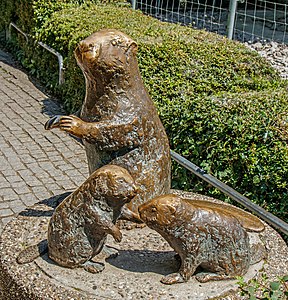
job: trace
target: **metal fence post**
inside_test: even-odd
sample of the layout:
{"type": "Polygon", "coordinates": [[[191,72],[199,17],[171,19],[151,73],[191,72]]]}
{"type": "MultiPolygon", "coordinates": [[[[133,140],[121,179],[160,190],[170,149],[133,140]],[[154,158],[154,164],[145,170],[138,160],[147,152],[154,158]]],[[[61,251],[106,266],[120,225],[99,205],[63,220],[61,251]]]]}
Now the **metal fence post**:
{"type": "Polygon", "coordinates": [[[135,11],[136,7],[136,0],[131,0],[132,2],[132,9],[134,9],[135,11]]]}
{"type": "Polygon", "coordinates": [[[239,0],[230,0],[229,7],[228,21],[227,28],[228,29],[227,33],[227,37],[230,39],[234,38],[233,37],[233,33],[234,29],[235,19],[237,8],[237,1],[239,0]]]}
{"type": "Polygon", "coordinates": [[[63,69],[64,71],[63,63],[63,59],[62,55],[55,50],[49,46],[42,42],[38,42],[38,44],[48,51],[56,56],[57,56],[58,60],[59,70],[59,79],[58,81],[59,85],[60,85],[64,83],[64,76],[63,69]]]}

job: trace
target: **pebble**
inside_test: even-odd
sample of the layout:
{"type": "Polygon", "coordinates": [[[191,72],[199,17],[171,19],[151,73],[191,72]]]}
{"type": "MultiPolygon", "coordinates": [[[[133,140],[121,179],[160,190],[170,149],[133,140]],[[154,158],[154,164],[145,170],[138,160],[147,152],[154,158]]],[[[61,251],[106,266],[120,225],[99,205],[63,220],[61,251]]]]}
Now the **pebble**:
{"type": "Polygon", "coordinates": [[[288,45],[282,43],[262,41],[263,42],[259,41],[253,43],[251,42],[245,42],[244,44],[250,49],[257,51],[261,57],[263,57],[268,61],[269,61],[273,68],[275,68],[279,73],[282,79],[284,79],[288,80],[288,45]]]}

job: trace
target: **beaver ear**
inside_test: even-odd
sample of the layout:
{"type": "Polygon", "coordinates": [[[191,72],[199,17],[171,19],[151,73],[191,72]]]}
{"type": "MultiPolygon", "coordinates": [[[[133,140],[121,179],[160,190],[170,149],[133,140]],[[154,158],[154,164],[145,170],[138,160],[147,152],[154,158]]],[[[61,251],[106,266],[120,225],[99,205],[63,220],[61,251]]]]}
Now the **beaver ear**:
{"type": "Polygon", "coordinates": [[[131,41],[131,42],[127,50],[127,52],[130,51],[134,54],[136,55],[137,54],[138,46],[136,42],[135,41],[131,41]]]}

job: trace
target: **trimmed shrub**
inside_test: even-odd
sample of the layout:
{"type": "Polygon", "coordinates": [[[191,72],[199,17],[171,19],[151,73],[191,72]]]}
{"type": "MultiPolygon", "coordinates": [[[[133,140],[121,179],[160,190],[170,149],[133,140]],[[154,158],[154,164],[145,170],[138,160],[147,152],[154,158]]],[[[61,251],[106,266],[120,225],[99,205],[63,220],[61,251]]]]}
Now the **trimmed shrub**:
{"type": "Polygon", "coordinates": [[[11,21],[17,23],[18,27],[19,25],[23,31],[34,35],[34,31],[41,27],[42,24],[49,20],[50,16],[55,12],[70,7],[75,7],[84,4],[99,3],[103,3],[107,2],[112,3],[117,3],[123,0],[1,0],[0,6],[0,10],[2,14],[0,21],[0,30],[7,26],[11,21]]]}
{"type": "Polygon", "coordinates": [[[195,97],[195,94],[207,95],[222,91],[238,92],[242,91],[259,90],[279,86],[279,78],[275,71],[262,59],[256,53],[249,50],[239,43],[229,41],[224,37],[174,24],[162,23],[155,19],[144,15],[138,11],[134,11],[128,8],[117,8],[110,6],[83,5],[79,7],[67,9],[54,13],[50,19],[38,31],[38,38],[55,48],[67,58],[67,71],[66,76],[68,93],[65,97],[66,103],[70,109],[82,102],[84,94],[84,88],[79,92],[79,85],[74,85],[75,80],[77,84],[82,76],[80,69],[76,66],[73,51],[79,41],[97,30],[104,28],[115,28],[121,30],[129,35],[137,41],[139,45],[138,59],[141,72],[145,82],[153,99],[160,104],[174,100],[195,97]],[[75,98],[75,94],[80,95],[79,99],[75,98]]]}
{"type": "MultiPolygon", "coordinates": [[[[247,196],[270,211],[288,221],[288,189],[287,185],[288,171],[288,124],[288,94],[285,82],[281,81],[278,75],[266,61],[240,43],[230,41],[218,35],[174,24],[164,23],[125,7],[117,7],[109,5],[95,5],[87,2],[82,5],[73,6],[54,12],[38,27],[34,29],[35,37],[56,49],[65,57],[66,83],[57,90],[69,112],[80,108],[85,92],[85,84],[83,76],[75,61],[73,52],[78,42],[98,30],[104,28],[113,28],[121,30],[137,41],[139,46],[138,57],[139,65],[144,82],[151,96],[158,108],[159,113],[170,139],[171,148],[247,196]]],[[[209,186],[184,169],[174,164],[173,169],[173,187],[205,193],[219,198],[224,197],[220,192],[209,186]]],[[[56,58],[54,70],[51,64],[51,54],[36,51],[34,46],[33,60],[37,66],[37,75],[44,80],[49,73],[49,84],[57,81],[58,75],[56,58]]],[[[33,59],[30,55],[27,63],[33,59]]]]}
{"type": "MultiPolygon", "coordinates": [[[[169,107],[160,108],[162,119],[169,134],[172,147],[205,170],[231,186],[254,201],[283,219],[288,220],[288,139],[288,93],[286,88],[280,88],[276,91],[248,92],[239,94],[233,93],[223,93],[211,96],[191,99],[169,107]]],[[[206,186],[188,171],[175,166],[174,175],[174,186],[178,188],[191,189],[202,192],[208,193],[212,196],[221,197],[221,192],[206,186]]]]}

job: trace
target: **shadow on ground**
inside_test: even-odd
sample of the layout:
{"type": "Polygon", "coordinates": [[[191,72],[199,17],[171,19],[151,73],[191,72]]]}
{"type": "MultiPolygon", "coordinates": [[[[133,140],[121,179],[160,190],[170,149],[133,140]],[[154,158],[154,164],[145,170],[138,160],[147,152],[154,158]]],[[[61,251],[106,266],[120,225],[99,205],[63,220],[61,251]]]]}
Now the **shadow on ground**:
{"type": "Polygon", "coordinates": [[[37,217],[51,217],[53,213],[55,208],[67,197],[72,193],[70,192],[65,192],[65,193],[45,199],[35,204],[43,204],[47,206],[53,208],[50,210],[38,210],[33,208],[34,206],[30,208],[27,208],[23,211],[19,213],[20,216],[37,217]]]}

